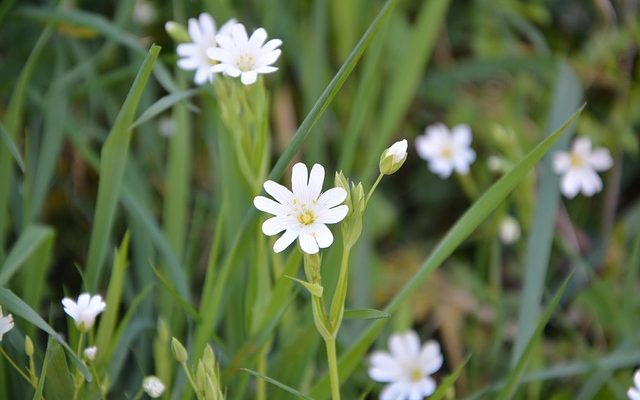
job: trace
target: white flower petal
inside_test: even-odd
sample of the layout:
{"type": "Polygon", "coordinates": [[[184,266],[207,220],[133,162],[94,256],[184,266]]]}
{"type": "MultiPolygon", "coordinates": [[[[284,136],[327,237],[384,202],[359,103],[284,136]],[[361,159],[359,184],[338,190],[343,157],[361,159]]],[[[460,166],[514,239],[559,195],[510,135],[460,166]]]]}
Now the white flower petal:
{"type": "Polygon", "coordinates": [[[177,66],[182,69],[185,70],[189,71],[194,70],[198,68],[200,64],[195,58],[182,58],[177,61],[177,66]]]}
{"type": "Polygon", "coordinates": [[[190,56],[194,56],[198,54],[200,50],[198,46],[197,46],[192,43],[182,43],[177,46],[176,50],[176,54],[182,57],[190,56]]]}
{"type": "Polygon", "coordinates": [[[372,354],[369,360],[370,362],[370,366],[368,372],[369,376],[374,380],[380,382],[392,382],[400,379],[402,375],[402,368],[394,358],[388,353],[380,351],[372,354]]]}
{"type": "Polygon", "coordinates": [[[210,59],[222,62],[230,59],[231,57],[230,53],[226,50],[218,47],[211,47],[207,49],[206,53],[207,55],[210,59]]]}
{"type": "Polygon", "coordinates": [[[321,223],[317,223],[312,226],[312,233],[320,249],[321,248],[328,248],[333,242],[334,238],[332,233],[329,228],[325,225],[321,223]]]}
{"type": "Polygon", "coordinates": [[[249,40],[249,43],[250,47],[255,48],[260,48],[265,42],[267,38],[267,32],[262,28],[257,28],[252,34],[249,40]]]}
{"type": "Polygon", "coordinates": [[[640,388],[640,369],[635,371],[633,378],[634,382],[636,388],[640,388]]]}
{"type": "Polygon", "coordinates": [[[262,45],[262,50],[265,51],[272,51],[276,49],[280,46],[281,46],[283,42],[281,40],[277,39],[272,39],[265,43],[263,47],[262,45]]]}
{"type": "Polygon", "coordinates": [[[284,186],[274,181],[268,180],[263,185],[265,191],[281,204],[285,205],[289,205],[293,203],[294,197],[293,193],[284,186]]]}
{"type": "Polygon", "coordinates": [[[289,228],[285,232],[274,244],[273,250],[277,253],[279,253],[291,245],[298,237],[299,233],[297,229],[289,228]]]}
{"type": "Polygon", "coordinates": [[[225,24],[223,24],[218,32],[219,35],[230,35],[231,31],[231,27],[236,24],[237,24],[237,20],[233,19],[228,20],[225,24]]]}
{"type": "Polygon", "coordinates": [[[430,340],[425,343],[422,348],[420,352],[420,364],[425,374],[433,374],[441,368],[443,364],[443,359],[440,347],[436,341],[430,340]]]}
{"type": "Polygon", "coordinates": [[[346,190],[340,187],[336,187],[326,191],[318,198],[317,205],[320,208],[330,208],[338,205],[344,202],[347,196],[346,190]]]}
{"type": "Polygon", "coordinates": [[[438,158],[430,161],[428,165],[429,169],[440,177],[444,179],[449,177],[453,171],[453,164],[449,161],[438,158]]]}
{"type": "Polygon", "coordinates": [[[430,140],[426,135],[422,135],[415,138],[415,143],[416,151],[421,158],[425,160],[429,160],[430,158],[434,156],[439,149],[432,145],[430,140]]]}
{"type": "Polygon", "coordinates": [[[226,65],[222,64],[218,64],[211,66],[210,71],[211,73],[215,73],[226,72],[226,65]]]}
{"type": "Polygon", "coordinates": [[[210,77],[211,73],[210,68],[208,67],[199,67],[196,71],[194,78],[194,82],[199,85],[202,85],[208,81],[210,77]]]}
{"type": "Polygon", "coordinates": [[[78,298],[77,304],[78,308],[83,309],[89,307],[89,305],[91,298],[90,294],[86,293],[82,293],[78,298]]]}
{"type": "Polygon", "coordinates": [[[341,221],[345,218],[349,211],[348,206],[342,205],[329,209],[323,210],[317,213],[317,217],[316,222],[323,224],[333,224],[337,223],[341,221]]]}
{"type": "Polygon", "coordinates": [[[256,61],[260,66],[264,66],[272,64],[278,59],[281,53],[281,50],[277,50],[271,51],[267,53],[260,56],[260,58],[256,61]]]}
{"type": "Polygon", "coordinates": [[[270,199],[263,196],[256,196],[253,201],[254,205],[258,210],[272,214],[277,216],[286,215],[289,211],[289,209],[280,203],[270,199]]]}
{"type": "Polygon", "coordinates": [[[242,72],[237,68],[233,66],[228,64],[224,64],[225,66],[226,67],[224,72],[228,75],[232,77],[236,77],[241,76],[242,72]]]}
{"type": "Polygon", "coordinates": [[[319,248],[317,243],[313,235],[309,229],[305,229],[300,232],[298,238],[301,249],[308,254],[315,254],[319,252],[319,248]]]}
{"type": "Polygon", "coordinates": [[[561,190],[562,194],[569,198],[573,198],[577,195],[580,190],[580,180],[575,171],[569,170],[566,174],[562,176],[561,181],[561,190]]]}
{"type": "Polygon", "coordinates": [[[411,389],[410,384],[404,381],[397,381],[384,387],[380,394],[380,400],[406,400],[408,397],[411,389]]]}
{"type": "Polygon", "coordinates": [[[308,198],[310,201],[318,199],[322,190],[325,174],[324,168],[319,164],[315,163],[313,166],[310,173],[308,183],[308,198]]]}
{"type": "Polygon", "coordinates": [[[414,360],[419,357],[420,351],[420,343],[418,335],[413,331],[408,331],[408,332],[397,334],[393,334],[389,339],[389,349],[391,350],[391,354],[397,359],[404,360],[414,360]]]}
{"type": "Polygon", "coordinates": [[[232,38],[233,38],[236,43],[242,45],[242,46],[246,46],[249,42],[246,30],[243,24],[239,23],[233,25],[230,29],[232,38]]]}
{"type": "Polygon", "coordinates": [[[591,140],[585,137],[579,137],[574,140],[572,147],[572,151],[582,156],[585,158],[591,153],[591,149],[592,145],[591,140]]]}
{"type": "Polygon", "coordinates": [[[188,32],[193,42],[197,43],[202,42],[203,38],[198,21],[196,18],[189,18],[188,23],[188,32]]]}
{"type": "Polygon", "coordinates": [[[584,195],[589,197],[602,190],[602,182],[600,178],[594,170],[588,169],[583,169],[579,174],[580,180],[581,190],[584,195]]]}
{"type": "Polygon", "coordinates": [[[265,74],[272,73],[278,70],[278,68],[277,67],[267,66],[263,66],[255,69],[256,72],[261,74],[265,74]]]}
{"type": "Polygon", "coordinates": [[[589,165],[598,171],[603,171],[608,169],[613,166],[613,160],[608,150],[603,148],[600,148],[593,151],[588,158],[589,165]]]}
{"type": "Polygon", "coordinates": [[[216,37],[216,41],[221,48],[228,52],[236,48],[235,47],[233,40],[231,36],[227,34],[219,33],[216,37]]]}
{"type": "Polygon", "coordinates": [[[627,391],[627,395],[630,400],[640,400],[640,390],[639,390],[636,388],[632,387],[627,391]]]}
{"type": "Polygon", "coordinates": [[[307,202],[308,172],[306,165],[302,163],[296,163],[292,169],[292,191],[294,196],[301,201],[307,202]]]}
{"type": "Polygon", "coordinates": [[[560,151],[553,154],[553,169],[556,174],[561,174],[567,171],[571,168],[571,157],[569,153],[562,151],[560,151]]]}
{"type": "Polygon", "coordinates": [[[242,72],[241,77],[241,82],[245,85],[250,85],[256,82],[257,78],[257,72],[255,71],[245,71],[247,72],[242,72]]]}
{"type": "Polygon", "coordinates": [[[267,219],[262,225],[262,230],[264,234],[268,236],[272,236],[286,230],[291,224],[290,218],[282,216],[278,216],[267,219]]]}
{"type": "Polygon", "coordinates": [[[201,13],[199,17],[200,29],[203,37],[207,38],[212,38],[216,35],[216,30],[215,23],[211,15],[207,13],[201,13]]]}
{"type": "Polygon", "coordinates": [[[466,124],[461,124],[452,128],[452,137],[453,143],[460,146],[467,147],[471,144],[472,138],[470,127],[466,124]]]}
{"type": "Polygon", "coordinates": [[[433,378],[429,377],[424,377],[419,381],[414,383],[414,388],[420,395],[419,399],[432,395],[436,389],[436,384],[433,378]]]}

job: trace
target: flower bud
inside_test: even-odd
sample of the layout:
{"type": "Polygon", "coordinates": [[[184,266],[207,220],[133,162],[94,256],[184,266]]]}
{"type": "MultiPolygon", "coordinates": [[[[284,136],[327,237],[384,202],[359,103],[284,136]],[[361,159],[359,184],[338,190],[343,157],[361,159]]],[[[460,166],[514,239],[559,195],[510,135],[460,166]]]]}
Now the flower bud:
{"type": "Polygon", "coordinates": [[[90,346],[92,347],[87,347],[84,351],[84,355],[87,360],[92,361],[95,359],[97,351],[97,347],[95,346],[90,346]]]}
{"type": "Polygon", "coordinates": [[[379,164],[380,173],[384,175],[390,175],[396,172],[405,162],[407,157],[407,150],[408,144],[406,139],[396,142],[382,153],[379,164]]]}
{"type": "Polygon", "coordinates": [[[34,353],[34,347],[33,343],[31,339],[28,335],[25,336],[25,340],[24,347],[25,353],[28,357],[32,357],[34,353]]]}
{"type": "Polygon", "coordinates": [[[165,387],[161,380],[157,377],[152,375],[144,378],[143,382],[142,387],[144,391],[149,397],[154,398],[159,398],[165,392],[165,387]]]}
{"type": "Polygon", "coordinates": [[[174,337],[172,339],[171,345],[173,353],[175,358],[178,363],[183,363],[187,361],[188,359],[188,355],[185,347],[180,343],[181,342],[174,337]]]}
{"type": "Polygon", "coordinates": [[[521,230],[520,225],[514,217],[510,216],[505,216],[500,224],[499,233],[500,240],[507,245],[512,244],[519,240],[521,234],[521,230]]]}
{"type": "Polygon", "coordinates": [[[184,26],[174,21],[169,21],[165,23],[165,29],[168,34],[174,41],[178,43],[189,42],[191,41],[189,34],[184,26]]]}
{"type": "Polygon", "coordinates": [[[214,372],[216,368],[216,364],[215,355],[210,345],[207,344],[204,351],[202,358],[202,360],[206,369],[209,373],[213,373],[214,372]]]}

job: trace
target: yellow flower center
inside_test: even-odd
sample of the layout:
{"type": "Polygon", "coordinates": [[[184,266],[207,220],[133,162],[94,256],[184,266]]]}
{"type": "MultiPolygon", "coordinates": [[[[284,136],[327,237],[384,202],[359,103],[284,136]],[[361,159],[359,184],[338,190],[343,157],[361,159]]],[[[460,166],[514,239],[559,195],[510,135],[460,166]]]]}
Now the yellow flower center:
{"type": "Polygon", "coordinates": [[[410,378],[412,382],[419,382],[423,377],[422,371],[421,370],[416,368],[411,371],[410,378]]]}
{"type": "Polygon", "coordinates": [[[584,165],[584,160],[578,155],[574,153],[572,153],[571,156],[571,166],[575,168],[578,168],[584,165]]]}
{"type": "Polygon", "coordinates": [[[310,211],[306,210],[299,214],[298,213],[297,219],[301,224],[306,225],[311,225],[315,220],[315,215],[310,211]]]}
{"type": "Polygon", "coordinates": [[[238,69],[239,69],[243,72],[245,72],[249,71],[253,69],[255,64],[255,59],[252,55],[248,54],[241,54],[238,58],[236,62],[238,69]]]}
{"type": "Polygon", "coordinates": [[[441,153],[441,157],[448,160],[452,159],[453,155],[453,150],[450,146],[446,146],[442,148],[441,153]]]}

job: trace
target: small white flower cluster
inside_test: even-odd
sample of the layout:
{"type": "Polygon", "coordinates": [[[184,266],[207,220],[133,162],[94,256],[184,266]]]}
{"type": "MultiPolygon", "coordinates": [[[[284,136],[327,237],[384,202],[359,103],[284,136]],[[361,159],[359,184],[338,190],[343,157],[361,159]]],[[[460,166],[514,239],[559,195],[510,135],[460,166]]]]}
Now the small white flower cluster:
{"type": "Polygon", "coordinates": [[[3,335],[9,332],[14,326],[13,318],[11,314],[9,314],[5,316],[3,314],[1,306],[0,308],[0,342],[2,341],[3,335]]]}
{"type": "Polygon", "coordinates": [[[439,344],[431,339],[421,346],[417,333],[413,331],[408,332],[392,334],[388,343],[390,352],[382,351],[376,351],[370,357],[369,376],[375,381],[388,383],[380,393],[380,400],[420,400],[433,394],[436,388],[436,382],[431,376],[443,366],[443,358],[439,344]]]}
{"type": "Polygon", "coordinates": [[[192,42],[179,44],[177,48],[177,53],[180,58],[177,65],[184,70],[195,70],[194,82],[199,85],[212,82],[215,74],[220,72],[232,77],[240,77],[242,84],[249,85],[255,83],[259,74],[275,72],[278,68],[271,65],[280,57],[282,41],[278,39],[267,40],[267,32],[262,28],[257,28],[249,38],[244,25],[232,19],[227,22],[217,32],[215,22],[211,15],[203,13],[197,18],[190,18],[188,22],[188,32],[192,42]]]}

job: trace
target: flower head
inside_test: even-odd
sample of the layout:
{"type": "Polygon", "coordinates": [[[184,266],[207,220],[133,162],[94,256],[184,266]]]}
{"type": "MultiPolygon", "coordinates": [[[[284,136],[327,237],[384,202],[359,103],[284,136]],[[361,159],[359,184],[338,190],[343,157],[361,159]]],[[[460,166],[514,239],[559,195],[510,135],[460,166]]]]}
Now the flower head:
{"type": "Polygon", "coordinates": [[[416,149],[419,156],[428,162],[429,169],[442,178],[448,178],[454,170],[458,173],[463,175],[469,173],[469,166],[475,161],[476,155],[474,151],[470,146],[472,139],[471,131],[468,125],[463,124],[453,127],[451,131],[443,124],[439,123],[425,127],[425,134],[417,137],[415,143],[416,149]]]}
{"type": "Polygon", "coordinates": [[[602,190],[602,181],[595,171],[603,171],[608,169],[613,165],[613,161],[608,150],[604,148],[600,148],[592,150],[592,144],[590,139],[586,138],[578,138],[573,141],[571,152],[561,151],[554,154],[553,159],[553,168],[556,173],[562,176],[560,186],[561,191],[567,198],[573,198],[580,192],[586,196],[591,196],[602,190]]]}
{"type": "Polygon", "coordinates": [[[499,237],[502,242],[507,245],[512,244],[519,240],[521,233],[521,229],[517,219],[509,215],[504,217],[500,223],[499,232],[499,237]]]}
{"type": "Polygon", "coordinates": [[[104,311],[106,307],[106,303],[102,299],[100,295],[91,296],[89,293],[83,293],[78,298],[77,303],[69,298],[65,298],[61,301],[64,307],[64,311],[72,318],[73,318],[76,326],[80,331],[86,331],[92,328],[95,322],[97,315],[104,311]]]}
{"type": "Polygon", "coordinates": [[[216,35],[224,34],[236,21],[232,19],[222,26],[219,32],[216,32],[216,25],[212,16],[206,13],[202,13],[198,18],[190,18],[188,21],[188,32],[192,42],[179,44],[176,50],[177,54],[181,57],[177,63],[178,67],[185,70],[195,70],[194,82],[199,85],[213,81],[213,74],[210,67],[216,62],[207,56],[207,49],[216,46],[216,35]]]}
{"type": "Polygon", "coordinates": [[[634,385],[630,388],[628,389],[627,394],[628,398],[631,400],[640,400],[640,369],[635,371],[633,379],[634,381],[634,385]]]}
{"type": "Polygon", "coordinates": [[[390,175],[396,172],[404,163],[406,161],[408,144],[406,139],[396,142],[382,153],[379,164],[380,173],[386,175],[390,175]]]}
{"type": "Polygon", "coordinates": [[[0,341],[2,341],[3,335],[10,331],[14,326],[13,318],[11,314],[4,316],[2,312],[2,308],[0,306],[0,341]]]}
{"type": "Polygon", "coordinates": [[[347,196],[346,190],[340,187],[334,187],[321,194],[325,172],[321,165],[315,163],[309,175],[306,165],[302,163],[298,163],[293,166],[292,173],[292,191],[273,181],[265,181],[264,186],[267,193],[273,197],[275,201],[263,196],[254,197],[254,204],[257,209],[275,215],[263,222],[262,229],[265,235],[272,236],[284,231],[283,235],[276,241],[273,248],[275,252],[281,252],[297,239],[304,253],[313,254],[318,253],[319,249],[329,247],[333,241],[333,236],[326,224],[333,224],[342,221],[349,211],[348,206],[342,204],[347,196]]]}
{"type": "Polygon", "coordinates": [[[281,51],[278,47],[282,45],[282,41],[278,39],[272,39],[265,43],[268,33],[262,28],[256,29],[249,38],[243,24],[234,24],[230,29],[228,34],[219,34],[216,38],[219,47],[212,47],[206,53],[211,59],[221,62],[210,69],[214,72],[221,72],[233,77],[240,77],[243,84],[248,85],[255,83],[258,75],[274,72],[278,68],[271,65],[279,58],[281,51]]]}
{"type": "Polygon", "coordinates": [[[144,378],[142,386],[146,394],[152,398],[158,398],[165,392],[165,387],[161,380],[155,376],[151,375],[144,378]]]}
{"type": "Polygon", "coordinates": [[[390,335],[389,344],[390,353],[383,351],[374,352],[370,358],[369,376],[375,381],[389,383],[383,389],[380,395],[380,400],[420,400],[434,393],[436,386],[434,379],[429,376],[439,370],[443,363],[443,357],[438,343],[432,340],[428,341],[421,347],[418,335],[413,330],[408,332],[390,335]]]}
{"type": "Polygon", "coordinates": [[[85,348],[84,352],[83,352],[86,359],[91,361],[95,359],[97,352],[97,348],[96,346],[93,346],[85,348]]]}

